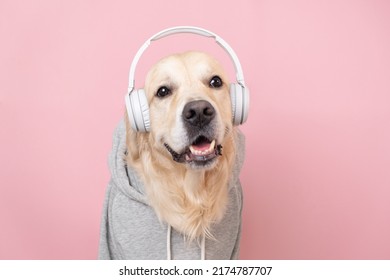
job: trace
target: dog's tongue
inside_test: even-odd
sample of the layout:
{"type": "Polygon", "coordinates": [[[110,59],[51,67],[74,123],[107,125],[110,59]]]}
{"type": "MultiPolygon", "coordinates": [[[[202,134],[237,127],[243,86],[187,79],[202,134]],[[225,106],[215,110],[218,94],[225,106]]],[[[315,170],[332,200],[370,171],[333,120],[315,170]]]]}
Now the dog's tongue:
{"type": "Polygon", "coordinates": [[[210,147],[211,143],[203,142],[204,143],[195,144],[197,145],[192,145],[192,146],[195,150],[202,151],[208,150],[210,147]]]}
{"type": "Polygon", "coordinates": [[[190,146],[190,150],[193,155],[205,155],[210,154],[214,152],[215,145],[215,141],[214,139],[211,143],[207,141],[201,141],[190,146]]]}

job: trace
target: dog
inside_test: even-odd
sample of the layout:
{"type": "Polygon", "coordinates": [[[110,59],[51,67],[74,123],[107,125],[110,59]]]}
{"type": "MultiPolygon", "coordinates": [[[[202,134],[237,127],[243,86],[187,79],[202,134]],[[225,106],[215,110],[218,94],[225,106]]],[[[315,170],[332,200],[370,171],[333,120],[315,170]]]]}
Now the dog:
{"type": "MultiPolygon", "coordinates": [[[[232,107],[227,74],[215,58],[205,53],[192,51],[173,55],[162,59],[151,68],[146,77],[144,90],[149,106],[151,132],[138,132],[133,129],[127,114],[124,116],[125,138],[121,152],[124,156],[123,163],[131,186],[136,185],[137,194],[144,195],[142,208],[146,205],[153,210],[156,218],[150,226],[145,226],[141,234],[134,234],[134,238],[125,242],[118,251],[126,251],[125,247],[129,245],[129,254],[113,256],[114,244],[114,232],[125,235],[123,229],[117,230],[125,223],[129,223],[123,215],[129,214],[128,218],[134,222],[133,228],[125,226],[129,232],[134,231],[134,227],[142,227],[145,214],[134,215],[140,208],[136,206],[121,213],[111,214],[111,219],[123,220],[119,226],[110,225],[110,213],[106,214],[102,226],[104,231],[101,241],[101,258],[161,258],[161,254],[153,250],[161,245],[156,243],[153,248],[139,248],[131,243],[141,235],[151,236],[161,226],[168,231],[168,247],[175,246],[170,244],[171,229],[184,240],[183,250],[192,250],[191,246],[197,248],[196,244],[208,242],[208,248],[213,248],[214,252],[207,253],[209,258],[237,258],[241,231],[242,192],[238,177],[243,160],[243,136],[232,123],[232,107]],[[147,255],[133,254],[136,250],[148,250],[147,255]],[[217,253],[227,248],[226,252],[221,255],[217,253]],[[223,242],[230,242],[228,246],[223,242]]],[[[115,204],[114,200],[106,199],[106,209],[115,204]]],[[[178,258],[186,258],[186,253],[178,254],[178,258]]],[[[168,258],[173,257],[169,251],[168,258]]]]}

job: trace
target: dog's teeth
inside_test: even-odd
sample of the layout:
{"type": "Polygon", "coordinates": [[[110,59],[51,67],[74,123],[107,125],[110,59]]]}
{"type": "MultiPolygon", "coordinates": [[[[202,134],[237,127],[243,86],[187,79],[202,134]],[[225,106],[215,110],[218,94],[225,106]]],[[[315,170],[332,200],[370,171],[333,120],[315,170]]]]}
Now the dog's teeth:
{"type": "Polygon", "coordinates": [[[213,140],[210,145],[209,151],[212,151],[214,149],[215,145],[215,140],[213,140]]]}

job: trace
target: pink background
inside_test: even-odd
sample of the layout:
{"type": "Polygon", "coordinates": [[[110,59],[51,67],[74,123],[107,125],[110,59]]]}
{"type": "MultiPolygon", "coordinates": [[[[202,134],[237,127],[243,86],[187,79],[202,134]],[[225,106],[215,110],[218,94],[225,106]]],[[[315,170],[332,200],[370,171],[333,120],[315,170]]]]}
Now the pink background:
{"type": "MultiPolygon", "coordinates": [[[[390,259],[390,2],[385,0],[317,1],[304,0],[184,1],[56,1],[50,0],[28,1],[2,0],[0,7],[0,259],[95,259],[97,255],[101,211],[106,185],[109,179],[107,161],[113,129],[123,115],[128,69],[135,52],[148,37],[164,28],[179,25],[197,25],[215,32],[232,45],[240,58],[251,94],[251,109],[248,122],[241,128],[247,136],[247,158],[241,175],[245,194],[241,259],[390,259]]],[[[212,40],[183,35],[153,43],[141,60],[137,73],[138,86],[142,87],[145,70],[161,56],[190,48],[208,51],[217,56],[232,74],[232,66],[225,54],[212,40]]]]}

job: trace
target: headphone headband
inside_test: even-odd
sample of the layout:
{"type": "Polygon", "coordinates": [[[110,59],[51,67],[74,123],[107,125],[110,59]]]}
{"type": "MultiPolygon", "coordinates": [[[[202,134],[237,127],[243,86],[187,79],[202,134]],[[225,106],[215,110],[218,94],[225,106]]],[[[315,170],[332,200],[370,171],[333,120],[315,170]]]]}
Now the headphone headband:
{"type": "Polygon", "coordinates": [[[139,60],[142,55],[152,42],[160,39],[174,34],[185,33],[190,33],[206,37],[210,37],[215,39],[216,43],[220,45],[229,55],[234,65],[236,72],[236,80],[241,86],[245,87],[245,85],[242,68],[238,58],[236,54],[229,44],[216,34],[202,28],[190,26],[178,26],[163,30],[157,33],[151,37],[140,47],[135,56],[132,62],[129,73],[129,79],[128,94],[134,89],[135,85],[135,71],[137,64],[139,60]]]}

